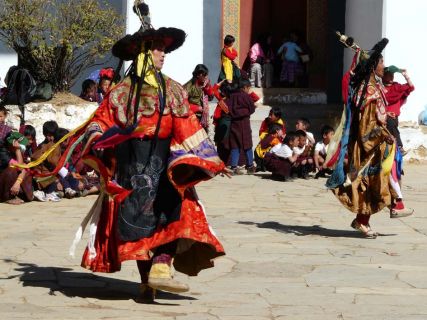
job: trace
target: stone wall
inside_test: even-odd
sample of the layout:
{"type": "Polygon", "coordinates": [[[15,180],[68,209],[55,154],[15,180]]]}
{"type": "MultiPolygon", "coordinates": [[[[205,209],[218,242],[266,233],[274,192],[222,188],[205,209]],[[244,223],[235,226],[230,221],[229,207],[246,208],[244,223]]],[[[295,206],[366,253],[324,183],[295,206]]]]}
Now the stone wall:
{"type": "MultiPolygon", "coordinates": [[[[44,102],[45,103],[30,103],[25,106],[25,123],[34,126],[36,129],[37,133],[36,137],[37,143],[43,141],[42,127],[44,122],[51,120],[55,120],[61,128],[62,127],[71,130],[77,127],[89,118],[90,115],[95,111],[99,104],[90,102],[79,104],[70,104],[56,105],[44,102]]],[[[6,107],[9,111],[6,123],[15,129],[19,129],[20,119],[20,111],[18,107],[19,106],[11,105],[6,107]]]]}

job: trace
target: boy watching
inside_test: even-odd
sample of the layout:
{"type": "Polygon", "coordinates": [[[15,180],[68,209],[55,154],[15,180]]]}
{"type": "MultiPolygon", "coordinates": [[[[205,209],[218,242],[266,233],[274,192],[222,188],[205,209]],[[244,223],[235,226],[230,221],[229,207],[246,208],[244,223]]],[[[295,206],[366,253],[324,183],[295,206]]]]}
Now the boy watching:
{"type": "Polygon", "coordinates": [[[310,121],[306,118],[299,118],[296,123],[296,131],[301,130],[305,132],[306,132],[307,138],[307,144],[309,144],[312,146],[316,145],[315,144],[315,142],[314,135],[310,132],[308,132],[308,131],[310,127],[310,121]]]}
{"type": "Polygon", "coordinates": [[[324,125],[321,130],[322,138],[322,142],[318,142],[315,146],[314,156],[314,160],[315,166],[318,171],[315,176],[316,179],[320,177],[326,177],[326,174],[330,174],[331,170],[325,167],[325,161],[329,144],[334,134],[334,129],[328,125],[324,125]]]}
{"type": "Polygon", "coordinates": [[[297,159],[298,155],[293,153],[293,149],[298,143],[298,139],[297,135],[293,132],[288,132],[284,140],[284,144],[279,144],[272,148],[265,156],[265,166],[268,171],[272,172],[272,179],[277,180],[283,181],[289,178],[291,173],[291,168],[295,163],[297,159]]]}

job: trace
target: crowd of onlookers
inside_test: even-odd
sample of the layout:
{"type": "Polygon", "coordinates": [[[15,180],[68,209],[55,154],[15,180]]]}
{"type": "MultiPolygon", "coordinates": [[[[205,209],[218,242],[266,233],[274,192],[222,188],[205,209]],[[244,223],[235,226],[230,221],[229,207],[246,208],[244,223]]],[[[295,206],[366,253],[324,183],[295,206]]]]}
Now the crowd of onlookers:
{"type": "MultiPolygon", "coordinates": [[[[290,130],[289,124],[279,108],[272,108],[259,129],[259,141],[255,148],[252,139],[250,117],[255,111],[255,103],[260,99],[251,89],[260,85],[260,79],[269,84],[268,73],[259,73],[259,68],[254,64],[268,63],[270,51],[265,45],[253,47],[249,56],[251,60],[251,70],[249,74],[239,68],[235,62],[238,53],[233,47],[235,38],[228,34],[224,39],[224,47],[221,53],[221,72],[215,85],[210,85],[208,68],[203,63],[196,66],[189,81],[183,86],[187,92],[190,108],[200,122],[201,126],[209,133],[210,118],[209,103],[215,97],[218,102],[213,114],[214,134],[213,139],[220,157],[229,167],[234,175],[246,173],[253,174],[266,171],[271,172],[271,179],[283,181],[296,178],[327,177],[332,173],[327,164],[327,151],[335,129],[325,124],[321,129],[321,140],[316,142],[310,130],[310,121],[305,118],[298,118],[294,130],[290,130]],[[263,55],[263,59],[258,59],[255,54],[263,55]]],[[[34,200],[45,201],[59,201],[64,197],[71,198],[99,192],[99,178],[96,172],[84,164],[79,156],[79,145],[69,158],[64,151],[68,147],[67,130],[59,127],[55,121],[46,121],[43,126],[44,141],[36,145],[36,129],[30,125],[22,123],[18,131],[6,125],[7,110],[2,105],[0,113],[0,202],[16,204],[34,200]],[[32,169],[16,169],[17,165],[21,165],[38,161],[32,169]],[[56,143],[60,143],[60,147],[51,152],[45,159],[42,155],[56,143]]],[[[389,103],[387,111],[387,128],[395,137],[402,154],[405,154],[398,130],[398,118],[401,107],[414,87],[405,70],[391,66],[386,70],[383,80],[385,94],[389,103]],[[401,72],[407,82],[404,86],[393,81],[394,72],[401,72]]],[[[83,82],[80,98],[100,104],[114,80],[114,69],[106,68],[96,74],[96,79],[88,79],[83,82]]],[[[300,56],[304,52],[296,43],[295,34],[278,50],[285,56],[291,52],[300,56]]],[[[289,77],[296,69],[290,58],[284,58],[282,73],[289,77]]]]}
{"type": "Polygon", "coordinates": [[[36,145],[36,129],[30,125],[22,125],[17,131],[5,124],[8,110],[4,107],[0,107],[0,202],[5,202],[11,204],[21,204],[32,200],[45,201],[60,201],[62,197],[71,198],[97,193],[99,189],[99,178],[97,174],[83,163],[77,156],[64,159],[63,154],[69,140],[65,137],[68,133],[68,129],[60,128],[55,121],[48,121],[43,124],[43,131],[44,139],[40,144],[36,145]],[[20,169],[15,166],[29,163],[41,159],[38,165],[31,169],[20,169]],[[40,157],[61,139],[65,140],[45,159],[40,157]],[[55,175],[49,174],[56,168],[61,163],[61,167],[55,175]]]}

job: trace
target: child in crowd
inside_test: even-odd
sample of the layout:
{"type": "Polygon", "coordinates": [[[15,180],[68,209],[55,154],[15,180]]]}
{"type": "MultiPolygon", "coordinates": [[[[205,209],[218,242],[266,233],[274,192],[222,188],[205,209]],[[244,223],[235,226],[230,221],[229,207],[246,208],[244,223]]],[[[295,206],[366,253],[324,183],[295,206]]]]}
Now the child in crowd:
{"type": "Polygon", "coordinates": [[[241,75],[240,69],[234,61],[238,57],[238,53],[233,47],[234,41],[235,43],[235,38],[231,35],[226,35],[224,39],[224,47],[221,53],[221,70],[218,79],[218,83],[225,79],[229,83],[238,83],[239,79],[240,79],[241,75]]]}
{"type": "Polygon", "coordinates": [[[315,141],[313,133],[307,131],[310,127],[310,122],[307,118],[301,117],[303,118],[299,118],[296,123],[296,131],[301,130],[305,132],[306,133],[307,143],[308,145],[309,143],[312,147],[315,145],[315,141]]]}
{"type": "Polygon", "coordinates": [[[23,155],[22,151],[28,143],[28,140],[18,132],[10,131],[0,143],[0,202],[5,202],[9,204],[17,205],[22,204],[26,201],[32,201],[33,197],[32,179],[26,170],[22,170],[10,167],[10,165],[17,164],[23,164],[23,155]]]}
{"type": "Polygon", "coordinates": [[[260,141],[255,149],[254,156],[255,161],[257,166],[256,167],[256,172],[262,171],[266,171],[264,161],[265,154],[271,150],[271,148],[281,143],[283,139],[284,134],[283,133],[283,128],[281,124],[275,123],[271,123],[270,125],[268,134],[264,136],[264,138],[260,141]]]}
{"type": "Polygon", "coordinates": [[[12,129],[10,126],[6,125],[6,121],[8,113],[7,109],[3,106],[0,106],[0,142],[4,141],[5,137],[9,134],[8,133],[12,131],[12,129]]]}
{"type": "Polygon", "coordinates": [[[240,151],[243,150],[246,156],[246,169],[248,174],[252,174],[255,173],[255,167],[253,161],[253,150],[252,133],[250,123],[250,115],[255,112],[255,105],[250,94],[251,85],[248,79],[241,79],[239,88],[240,89],[230,94],[229,98],[225,100],[227,107],[228,105],[231,118],[229,141],[229,145],[231,160],[230,159],[231,170],[233,170],[234,174],[242,174],[238,167],[240,155],[240,151]]]}
{"type": "MultiPolygon", "coordinates": [[[[63,167],[59,170],[58,175],[58,179],[61,186],[58,186],[58,190],[62,189],[66,198],[74,198],[83,187],[82,185],[76,177],[75,169],[72,165],[71,159],[65,163],[63,167]]],[[[59,142],[63,137],[69,133],[69,130],[62,128],[58,128],[58,129],[55,135],[55,143],[59,142]]],[[[67,147],[68,143],[68,139],[61,143],[60,147],[61,155],[67,147]]]]}
{"type": "Polygon", "coordinates": [[[37,148],[36,139],[36,131],[34,127],[30,125],[25,125],[22,127],[22,131],[21,133],[24,137],[28,139],[29,142],[24,153],[24,162],[27,163],[31,161],[31,157],[37,148]]]}
{"type": "Polygon", "coordinates": [[[97,84],[94,80],[88,79],[87,79],[83,81],[82,86],[82,90],[80,95],[80,99],[81,98],[87,101],[94,102],[100,102],[100,98],[97,92],[97,84]]]}
{"type": "Polygon", "coordinates": [[[50,121],[48,121],[43,124],[42,132],[45,138],[44,141],[39,144],[38,147],[39,148],[44,145],[47,144],[52,144],[53,146],[53,142],[55,137],[56,131],[57,131],[59,127],[56,121],[52,120],[50,121]]]}
{"type": "Polygon", "coordinates": [[[315,166],[318,171],[315,176],[316,179],[320,177],[326,177],[326,174],[331,174],[331,170],[326,167],[325,163],[328,147],[329,144],[334,134],[334,129],[328,125],[324,125],[321,130],[322,138],[322,142],[316,143],[314,151],[314,160],[315,166]]]}
{"type": "Polygon", "coordinates": [[[385,68],[383,78],[383,83],[385,87],[385,94],[388,104],[386,108],[387,114],[387,128],[390,132],[396,139],[396,142],[403,156],[408,152],[403,149],[403,144],[400,136],[400,132],[398,128],[399,123],[398,118],[401,112],[401,107],[406,103],[406,99],[415,88],[411,80],[408,75],[406,70],[398,68],[394,66],[389,67],[385,68]],[[400,72],[406,80],[406,84],[401,84],[397,82],[394,82],[394,72],[400,72]]]}
{"type": "Polygon", "coordinates": [[[101,103],[102,102],[106,94],[109,90],[112,84],[112,82],[114,78],[115,73],[113,68],[109,67],[110,68],[105,68],[100,70],[99,76],[98,97],[97,103],[101,103]]]}
{"type": "MultiPolygon", "coordinates": [[[[33,193],[36,200],[43,201],[50,201],[57,202],[61,200],[57,193],[57,177],[51,177],[47,178],[36,178],[35,181],[38,189],[33,193]]],[[[31,158],[33,161],[39,158],[54,145],[55,135],[58,129],[58,124],[54,121],[48,121],[43,124],[43,133],[45,140],[41,143],[38,146],[31,158]]],[[[47,158],[44,162],[34,169],[40,173],[48,173],[54,170],[61,156],[61,152],[59,148],[56,148],[47,158]]]]}
{"type": "Polygon", "coordinates": [[[314,161],[311,153],[312,149],[311,144],[307,143],[308,138],[307,137],[307,133],[302,130],[296,130],[296,134],[298,138],[298,143],[293,149],[294,154],[298,155],[296,162],[297,166],[294,170],[298,177],[306,179],[309,177],[309,172],[313,171],[313,165],[314,161]]]}
{"type": "Polygon", "coordinates": [[[293,149],[298,143],[298,138],[295,132],[288,132],[282,144],[278,144],[271,149],[264,157],[264,162],[265,166],[268,171],[272,172],[272,179],[282,181],[289,179],[291,174],[291,169],[295,165],[298,155],[294,154],[293,149]]]}
{"type": "Polygon", "coordinates": [[[285,135],[286,133],[285,123],[282,118],[282,113],[280,109],[276,107],[270,109],[268,117],[264,119],[260,126],[259,133],[260,140],[261,140],[267,135],[269,130],[269,126],[274,123],[281,125],[283,134],[285,135]]]}

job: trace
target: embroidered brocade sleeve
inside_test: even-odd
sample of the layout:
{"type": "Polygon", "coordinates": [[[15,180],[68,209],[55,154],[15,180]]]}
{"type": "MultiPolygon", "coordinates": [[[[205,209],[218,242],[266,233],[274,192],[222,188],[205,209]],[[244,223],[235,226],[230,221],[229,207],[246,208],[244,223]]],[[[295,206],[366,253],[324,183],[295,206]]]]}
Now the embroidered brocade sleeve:
{"type": "Polygon", "coordinates": [[[168,168],[168,175],[170,180],[181,194],[187,189],[197,184],[198,182],[211,179],[213,177],[224,168],[224,163],[219,159],[214,145],[207,135],[205,131],[201,126],[195,115],[192,112],[189,116],[183,117],[174,117],[173,122],[173,135],[171,145],[171,150],[168,168]]]}
{"type": "Polygon", "coordinates": [[[375,148],[381,144],[390,134],[383,124],[377,119],[377,100],[373,100],[367,105],[366,105],[361,114],[360,122],[359,127],[359,137],[363,148],[365,152],[371,152],[375,148]]]}

